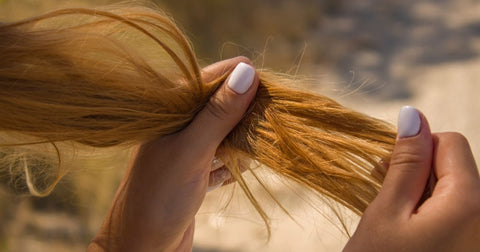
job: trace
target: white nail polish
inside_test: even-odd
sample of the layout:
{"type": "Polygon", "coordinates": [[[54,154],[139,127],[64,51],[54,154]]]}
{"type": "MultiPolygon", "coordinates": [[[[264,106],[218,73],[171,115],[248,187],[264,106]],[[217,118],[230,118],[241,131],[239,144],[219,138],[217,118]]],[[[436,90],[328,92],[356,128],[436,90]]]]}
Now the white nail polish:
{"type": "Polygon", "coordinates": [[[214,171],[224,166],[224,163],[218,158],[214,156],[211,166],[211,171],[214,171]]]}
{"type": "Polygon", "coordinates": [[[224,182],[221,183],[214,186],[208,187],[206,193],[207,191],[207,193],[212,191],[222,186],[224,182]]]}
{"type": "Polygon", "coordinates": [[[398,119],[398,137],[401,138],[409,137],[414,136],[418,134],[420,130],[421,122],[419,113],[417,109],[411,106],[404,106],[400,111],[398,119]]]}
{"type": "Polygon", "coordinates": [[[251,66],[247,64],[242,62],[237,65],[231,74],[227,84],[232,90],[239,94],[242,94],[246,92],[252,84],[255,76],[255,69],[251,66]]]}

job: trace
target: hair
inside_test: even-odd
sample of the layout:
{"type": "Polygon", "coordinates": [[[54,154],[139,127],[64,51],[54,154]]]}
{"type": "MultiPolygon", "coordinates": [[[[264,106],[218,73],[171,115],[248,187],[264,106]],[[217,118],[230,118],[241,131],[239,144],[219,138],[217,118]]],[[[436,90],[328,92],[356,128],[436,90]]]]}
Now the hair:
{"type": "MultiPolygon", "coordinates": [[[[14,166],[23,169],[31,192],[40,196],[48,194],[65,172],[59,168],[50,186],[44,190],[35,187],[35,181],[45,174],[35,171],[35,167],[53,161],[42,156],[36,146],[50,145],[58,157],[57,164],[60,168],[62,146],[72,143],[99,148],[115,146],[132,146],[183,130],[205,105],[216,90],[227,78],[229,72],[209,83],[204,83],[201,77],[201,68],[189,41],[171,19],[159,9],[129,6],[100,9],[64,9],[17,22],[0,24],[0,128],[2,140],[1,169],[12,171],[14,166]]],[[[259,68],[260,85],[255,97],[243,119],[223,141],[220,148],[223,154],[221,158],[268,226],[268,217],[242,177],[242,167],[252,160],[280,175],[340,203],[360,216],[377,194],[383,180],[384,172],[382,161],[388,161],[395,142],[395,129],[390,124],[344,107],[326,96],[292,88],[292,78],[259,68]]]]}

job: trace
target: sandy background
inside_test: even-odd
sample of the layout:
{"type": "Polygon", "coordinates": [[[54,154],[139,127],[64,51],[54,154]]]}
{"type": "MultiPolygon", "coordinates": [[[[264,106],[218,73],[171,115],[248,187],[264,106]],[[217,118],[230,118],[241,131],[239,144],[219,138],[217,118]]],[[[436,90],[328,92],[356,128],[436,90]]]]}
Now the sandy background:
{"type": "MultiPolygon", "coordinates": [[[[479,160],[480,142],[479,115],[480,105],[480,2],[473,0],[378,1],[368,0],[360,0],[345,4],[341,1],[329,12],[319,18],[319,25],[300,36],[293,43],[291,57],[285,56],[285,66],[296,63],[295,58],[304,43],[322,46],[308,46],[304,54],[321,54],[320,59],[308,57],[299,65],[302,73],[315,76],[319,84],[310,87],[331,95],[349,107],[394,123],[399,109],[406,104],[419,108],[428,118],[433,131],[457,131],[463,133],[470,141],[475,157],[479,160]]],[[[238,192],[227,209],[222,209],[232,190],[231,185],[208,194],[197,219],[194,251],[340,251],[348,239],[342,232],[333,214],[318,201],[312,203],[320,209],[315,210],[305,202],[308,195],[300,188],[280,183],[271,178],[274,193],[287,207],[297,224],[275,207],[266,208],[272,217],[272,238],[267,244],[265,227],[245,198],[238,192]]],[[[88,169],[83,173],[75,173],[48,198],[39,200],[28,197],[17,197],[0,191],[0,251],[83,251],[100,224],[122,172],[120,168],[109,168],[104,170],[88,169]]],[[[96,6],[113,1],[11,0],[0,1],[0,21],[15,20],[57,8],[73,6],[96,6]]],[[[345,213],[344,217],[350,231],[354,230],[358,218],[345,213]]],[[[273,44],[269,55],[273,59],[277,48],[273,44]]],[[[210,61],[224,57],[210,54],[210,61]]]]}

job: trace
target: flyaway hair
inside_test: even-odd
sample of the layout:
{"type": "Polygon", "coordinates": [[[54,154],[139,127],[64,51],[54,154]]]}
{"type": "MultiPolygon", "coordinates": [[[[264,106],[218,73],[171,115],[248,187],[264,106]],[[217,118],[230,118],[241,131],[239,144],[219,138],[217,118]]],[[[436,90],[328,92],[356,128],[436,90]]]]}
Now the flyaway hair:
{"type": "MultiPolygon", "coordinates": [[[[199,64],[189,41],[168,16],[158,10],[144,7],[116,7],[105,9],[65,9],[17,22],[0,24],[0,93],[1,169],[11,169],[15,165],[24,168],[30,190],[37,195],[47,194],[54,186],[41,190],[34,186],[35,176],[43,175],[34,171],[36,164],[48,162],[40,157],[24,153],[40,144],[49,144],[59,154],[64,143],[74,143],[100,148],[114,146],[131,146],[179,131],[186,127],[227,77],[228,73],[209,83],[203,83],[199,64]]],[[[242,166],[252,160],[282,176],[309,188],[338,202],[360,215],[377,194],[383,180],[381,160],[388,161],[395,142],[395,129],[389,124],[344,107],[328,97],[292,88],[288,77],[259,69],[260,84],[257,94],[243,119],[221,144],[222,159],[231,171],[235,179],[267,223],[268,218],[251,192],[241,174],[242,166]]],[[[56,176],[53,186],[63,174],[59,171],[56,176]]]]}

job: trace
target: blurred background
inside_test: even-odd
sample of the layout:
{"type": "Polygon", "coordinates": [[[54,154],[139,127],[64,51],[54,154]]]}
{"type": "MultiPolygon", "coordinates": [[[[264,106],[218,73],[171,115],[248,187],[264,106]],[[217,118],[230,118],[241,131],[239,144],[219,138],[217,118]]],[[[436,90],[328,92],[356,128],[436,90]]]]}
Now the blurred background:
{"type": "MultiPolygon", "coordinates": [[[[478,161],[480,146],[480,102],[480,1],[476,0],[376,0],[345,1],[341,0],[174,0],[150,0],[172,15],[191,40],[203,65],[234,56],[243,55],[250,57],[257,66],[295,75],[311,77],[310,89],[327,94],[348,107],[394,123],[400,106],[407,104],[417,106],[429,119],[433,131],[458,131],[466,135],[478,161]]],[[[0,180],[0,251],[83,251],[100,226],[124,170],[128,154],[124,151],[116,154],[108,164],[100,160],[85,160],[80,169],[70,172],[50,196],[43,198],[30,197],[9,188],[10,181],[3,173],[0,180]]],[[[272,238],[266,242],[266,230],[253,208],[237,189],[230,205],[224,209],[225,202],[229,200],[233,186],[227,186],[208,195],[197,219],[194,251],[340,251],[348,239],[332,211],[323,207],[324,203],[308,199],[308,193],[292,185],[280,183],[273,177],[270,182],[275,195],[283,202],[297,222],[290,219],[273,206],[266,211],[272,216],[272,238]]],[[[0,22],[14,21],[64,7],[94,7],[119,2],[112,0],[0,0],[0,22]]],[[[343,212],[345,222],[350,232],[354,231],[358,218],[343,212]]]]}

